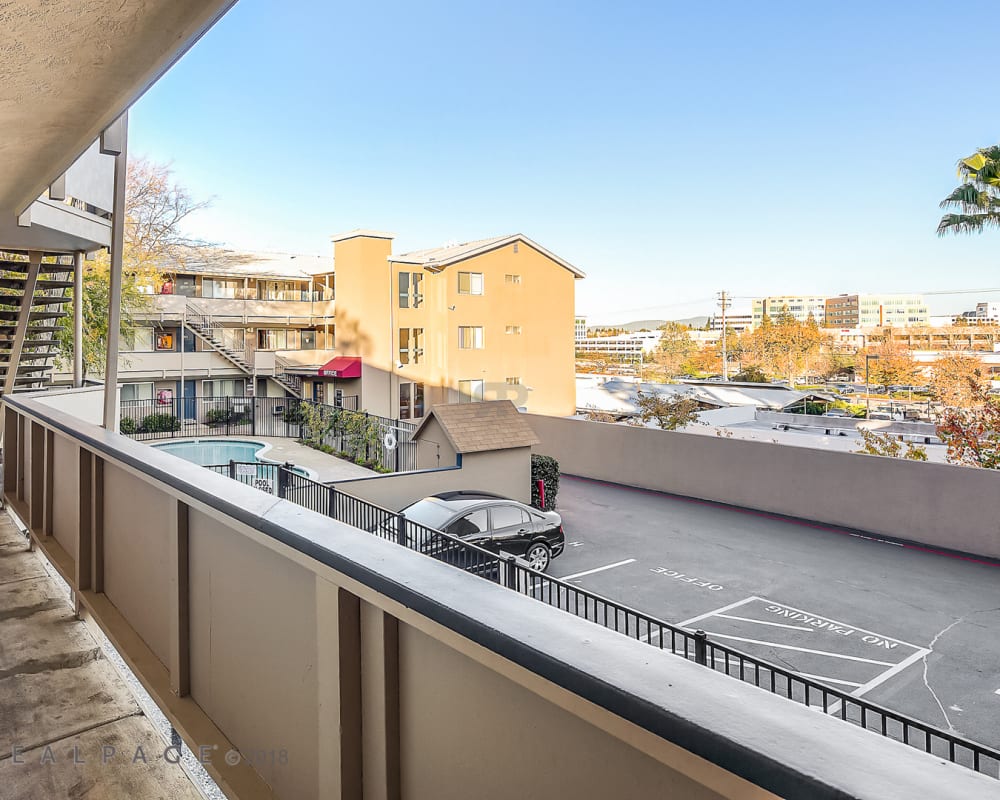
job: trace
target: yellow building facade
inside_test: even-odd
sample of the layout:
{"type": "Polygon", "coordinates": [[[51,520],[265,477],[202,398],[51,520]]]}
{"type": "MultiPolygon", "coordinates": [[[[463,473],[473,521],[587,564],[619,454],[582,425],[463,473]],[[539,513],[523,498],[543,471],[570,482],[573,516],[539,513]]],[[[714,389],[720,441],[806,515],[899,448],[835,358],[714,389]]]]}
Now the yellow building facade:
{"type": "Polygon", "coordinates": [[[398,255],[392,254],[392,235],[374,231],[355,231],[334,237],[336,348],[338,355],[361,359],[361,378],[316,377],[325,387],[306,387],[305,396],[328,399],[335,392],[359,396],[361,407],[373,413],[400,419],[420,419],[434,404],[506,399],[532,413],[565,416],[575,413],[574,346],[575,283],[584,273],[521,234],[398,255]]]}

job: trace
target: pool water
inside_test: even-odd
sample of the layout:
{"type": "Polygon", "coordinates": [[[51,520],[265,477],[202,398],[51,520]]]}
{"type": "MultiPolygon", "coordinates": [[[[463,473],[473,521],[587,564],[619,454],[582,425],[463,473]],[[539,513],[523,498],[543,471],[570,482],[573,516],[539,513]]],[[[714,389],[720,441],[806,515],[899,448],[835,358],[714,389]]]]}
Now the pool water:
{"type": "Polygon", "coordinates": [[[199,465],[204,466],[227,464],[231,461],[270,463],[267,459],[258,458],[258,454],[268,446],[261,442],[229,440],[187,440],[152,444],[151,446],[199,465]]]}

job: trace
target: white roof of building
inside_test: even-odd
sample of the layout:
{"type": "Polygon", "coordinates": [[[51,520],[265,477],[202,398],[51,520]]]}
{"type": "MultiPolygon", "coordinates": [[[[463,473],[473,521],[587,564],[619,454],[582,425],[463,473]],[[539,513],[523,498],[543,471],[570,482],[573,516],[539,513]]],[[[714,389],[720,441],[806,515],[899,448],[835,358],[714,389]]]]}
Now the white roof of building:
{"type": "Polygon", "coordinates": [[[576,405],[578,409],[595,409],[624,415],[637,413],[635,402],[638,391],[655,394],[685,396],[702,403],[720,408],[745,407],[780,410],[799,403],[803,398],[812,397],[832,401],[833,397],[822,393],[790,390],[786,387],[771,387],[764,385],[724,383],[698,384],[673,384],[639,383],[618,379],[603,379],[592,376],[578,376],[576,386],[576,405]]]}
{"type": "Polygon", "coordinates": [[[242,252],[217,248],[193,249],[181,262],[162,268],[166,272],[229,276],[243,276],[284,279],[300,279],[333,272],[333,260],[331,256],[277,252],[242,252]]]}
{"type": "Polygon", "coordinates": [[[522,234],[503,236],[421,250],[389,257],[390,262],[420,265],[428,269],[435,271],[464,260],[480,255],[516,242],[521,242],[545,255],[572,273],[578,278],[585,278],[585,273],[563,259],[549,251],[522,234]]]}

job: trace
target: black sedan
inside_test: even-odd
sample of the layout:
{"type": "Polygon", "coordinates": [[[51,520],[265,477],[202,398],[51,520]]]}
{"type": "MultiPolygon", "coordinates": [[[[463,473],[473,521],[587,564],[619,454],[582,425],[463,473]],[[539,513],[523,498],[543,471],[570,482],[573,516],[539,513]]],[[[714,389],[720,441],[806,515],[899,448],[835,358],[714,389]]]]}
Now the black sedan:
{"type": "Polygon", "coordinates": [[[561,517],[555,512],[539,510],[503,496],[481,491],[453,491],[427,497],[404,508],[400,513],[411,525],[407,525],[406,545],[464,567],[470,553],[461,553],[462,548],[449,539],[434,535],[434,531],[441,531],[492,552],[503,552],[524,558],[535,570],[546,571],[551,559],[562,553],[565,543],[561,517]]]}

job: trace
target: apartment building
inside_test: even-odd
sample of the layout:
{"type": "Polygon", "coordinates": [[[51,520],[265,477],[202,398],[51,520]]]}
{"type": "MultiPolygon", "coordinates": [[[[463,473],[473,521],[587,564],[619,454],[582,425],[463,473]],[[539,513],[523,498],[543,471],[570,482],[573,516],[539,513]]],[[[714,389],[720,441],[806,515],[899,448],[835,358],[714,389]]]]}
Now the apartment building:
{"type": "MultiPolygon", "coordinates": [[[[302,395],[301,380],[288,372],[289,364],[324,363],[334,357],[334,294],[332,260],[326,257],[281,253],[252,254],[213,250],[186,260],[183,265],[166,265],[157,281],[140,288],[149,296],[148,308],[136,315],[138,326],[122,344],[119,374],[122,401],[155,400],[166,406],[178,398],[218,399],[222,397],[302,395]]],[[[195,404],[181,404],[188,414],[195,414],[195,404]]]]}
{"type": "Polygon", "coordinates": [[[765,317],[773,318],[781,314],[787,313],[800,322],[805,322],[811,317],[821,326],[825,323],[826,305],[826,297],[798,295],[798,296],[787,295],[756,298],[752,301],[752,309],[751,314],[753,326],[759,326],[765,317]]]}
{"type": "Polygon", "coordinates": [[[587,338],[587,331],[586,316],[576,316],[574,322],[574,338],[577,343],[587,338]]]}
{"type": "Polygon", "coordinates": [[[488,239],[401,254],[392,254],[393,234],[358,229],[333,237],[337,300],[337,360],[322,368],[298,367],[307,397],[360,396],[361,407],[375,414],[398,419],[420,419],[434,403],[507,399],[532,412],[554,415],[572,415],[575,409],[574,369],[575,283],[585,273],[521,234],[488,239]]]}
{"type": "Polygon", "coordinates": [[[576,347],[577,352],[584,355],[604,355],[618,361],[639,363],[649,354],[658,349],[662,338],[662,331],[642,331],[638,332],[600,337],[587,337],[577,342],[576,347]]]}
{"type": "Polygon", "coordinates": [[[846,294],[827,298],[825,311],[826,325],[832,328],[881,327],[903,327],[929,324],[929,312],[924,298],[919,295],[894,295],[846,294]]]}

